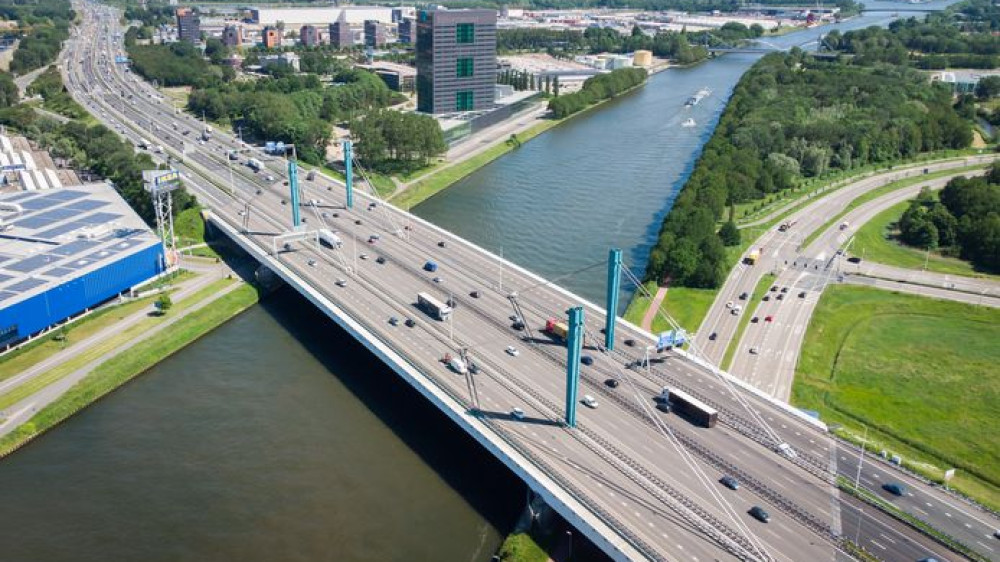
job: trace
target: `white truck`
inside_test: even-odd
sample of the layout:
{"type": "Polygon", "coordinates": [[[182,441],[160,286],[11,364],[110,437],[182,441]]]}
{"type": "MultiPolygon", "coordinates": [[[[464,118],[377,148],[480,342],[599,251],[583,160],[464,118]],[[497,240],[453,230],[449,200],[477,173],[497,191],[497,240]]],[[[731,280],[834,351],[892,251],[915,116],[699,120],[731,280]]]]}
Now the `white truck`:
{"type": "Polygon", "coordinates": [[[249,167],[256,172],[258,172],[264,168],[264,166],[262,162],[254,158],[250,158],[247,162],[248,167],[249,167]]]}

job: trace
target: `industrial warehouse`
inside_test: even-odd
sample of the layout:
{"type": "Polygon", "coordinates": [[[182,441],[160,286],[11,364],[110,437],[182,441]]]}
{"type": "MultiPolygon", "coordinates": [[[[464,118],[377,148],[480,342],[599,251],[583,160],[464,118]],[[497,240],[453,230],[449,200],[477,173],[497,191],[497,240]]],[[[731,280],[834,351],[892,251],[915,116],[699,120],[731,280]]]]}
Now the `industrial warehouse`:
{"type": "Polygon", "coordinates": [[[23,182],[18,190],[0,192],[0,346],[8,347],[63,321],[109,300],[164,271],[165,261],[161,242],[142,220],[106,182],[42,190],[23,182]]]}

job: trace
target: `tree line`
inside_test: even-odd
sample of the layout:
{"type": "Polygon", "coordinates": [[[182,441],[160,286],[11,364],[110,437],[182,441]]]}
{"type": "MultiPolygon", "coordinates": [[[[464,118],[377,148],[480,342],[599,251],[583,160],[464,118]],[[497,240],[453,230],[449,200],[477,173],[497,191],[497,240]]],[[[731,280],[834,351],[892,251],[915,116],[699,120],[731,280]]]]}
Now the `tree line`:
{"type": "Polygon", "coordinates": [[[1000,271],[1000,165],[994,163],[985,177],[961,177],[952,179],[941,192],[938,199],[926,187],[910,204],[898,221],[899,239],[902,243],[923,249],[940,249],[944,254],[958,256],[971,262],[976,269],[995,273],[1000,271]]]}
{"type": "Polygon", "coordinates": [[[166,45],[141,45],[137,43],[138,28],[132,27],[125,34],[125,46],[128,53],[132,70],[150,82],[155,80],[160,85],[169,87],[184,86],[206,87],[224,81],[232,80],[235,76],[233,69],[226,66],[210,64],[203,56],[199,48],[187,42],[180,41],[166,45]]]}
{"type": "MultiPolygon", "coordinates": [[[[733,12],[745,8],[745,3],[738,0],[523,0],[516,2],[509,2],[505,0],[442,0],[439,4],[454,8],[498,8],[504,6],[538,9],[586,9],[590,8],[627,9],[658,11],[673,10],[691,12],[709,12],[715,10],[726,12],[733,12]]],[[[769,6],[815,6],[815,2],[808,0],[762,0],[754,4],[769,6]]],[[[861,4],[852,0],[838,0],[832,4],[840,8],[843,15],[855,15],[861,10],[861,4]]]]}
{"type": "Polygon", "coordinates": [[[624,68],[615,70],[606,74],[600,74],[587,79],[579,91],[571,94],[560,95],[549,100],[548,107],[555,118],[562,118],[582,110],[590,105],[615,96],[645,82],[648,72],[642,68],[624,68]]]}
{"type": "Polygon", "coordinates": [[[356,149],[359,159],[370,169],[384,173],[396,173],[410,171],[427,165],[431,158],[438,156],[446,150],[447,146],[444,141],[442,131],[437,121],[431,116],[412,113],[407,113],[386,109],[375,109],[353,121],[350,128],[353,136],[356,140],[356,149]]]}
{"type": "Polygon", "coordinates": [[[831,171],[848,170],[870,164],[909,158],[926,151],[963,148],[972,142],[971,124],[959,116],[952,104],[950,91],[942,85],[931,84],[916,70],[886,65],[862,66],[846,61],[819,60],[795,48],[789,53],[775,53],[762,58],[741,78],[718,125],[662,225],[657,242],[651,250],[646,276],[655,280],[669,279],[678,286],[718,287],[728,271],[724,243],[739,244],[738,237],[721,238],[716,226],[736,204],[756,201],[798,185],[804,178],[821,177],[831,171]]]}
{"type": "Polygon", "coordinates": [[[320,164],[324,162],[325,149],[330,139],[333,123],[349,121],[367,111],[387,106],[397,101],[397,97],[378,76],[360,69],[345,69],[333,76],[337,86],[325,87],[316,75],[296,75],[279,78],[265,78],[251,82],[218,83],[209,87],[194,89],[189,97],[188,109],[196,115],[204,115],[209,119],[241,126],[244,137],[260,141],[280,141],[296,145],[299,157],[309,163],[320,164]]]}
{"type": "Polygon", "coordinates": [[[20,30],[16,31],[6,31],[0,30],[0,34],[6,36],[13,35],[20,36],[20,42],[9,66],[11,72],[18,75],[26,73],[49,64],[55,60],[62,48],[62,44],[69,36],[69,27],[76,16],[68,0],[41,0],[37,3],[13,3],[0,5],[0,18],[7,20],[16,20],[20,30]]]}

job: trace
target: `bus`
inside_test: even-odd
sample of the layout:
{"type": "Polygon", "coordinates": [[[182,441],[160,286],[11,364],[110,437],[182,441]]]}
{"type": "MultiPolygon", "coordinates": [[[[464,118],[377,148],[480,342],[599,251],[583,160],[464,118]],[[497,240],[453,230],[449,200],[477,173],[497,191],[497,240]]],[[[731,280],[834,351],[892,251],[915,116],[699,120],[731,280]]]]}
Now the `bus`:
{"type": "Polygon", "coordinates": [[[417,294],[417,303],[420,308],[433,317],[439,320],[445,320],[452,311],[451,307],[439,301],[433,297],[422,292],[417,294]]]}
{"type": "Polygon", "coordinates": [[[699,400],[678,389],[672,389],[666,386],[658,398],[661,403],[669,404],[670,409],[697,425],[708,428],[714,427],[717,422],[718,412],[713,408],[705,404],[699,400]]]}

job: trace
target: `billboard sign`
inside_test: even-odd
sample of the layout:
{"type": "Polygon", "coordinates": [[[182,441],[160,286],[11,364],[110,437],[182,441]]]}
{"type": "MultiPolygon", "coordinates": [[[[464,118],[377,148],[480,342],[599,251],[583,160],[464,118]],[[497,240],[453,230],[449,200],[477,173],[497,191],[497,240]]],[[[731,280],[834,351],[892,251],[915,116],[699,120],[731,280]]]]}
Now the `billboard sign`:
{"type": "Polygon", "coordinates": [[[171,191],[180,187],[181,177],[177,170],[146,170],[142,172],[146,190],[151,192],[160,191],[171,191]]]}
{"type": "Polygon", "coordinates": [[[8,165],[0,166],[0,171],[7,172],[18,171],[22,171],[26,170],[25,164],[12,164],[8,165]]]}
{"type": "Polygon", "coordinates": [[[658,337],[656,347],[658,352],[671,349],[675,347],[683,345],[686,341],[686,333],[682,330],[671,330],[669,331],[660,333],[658,337]]]}

